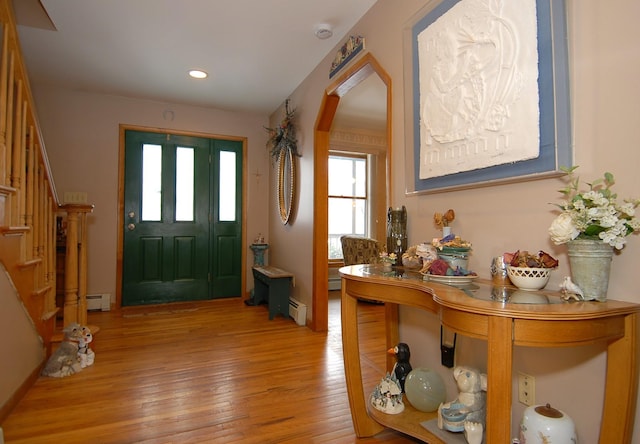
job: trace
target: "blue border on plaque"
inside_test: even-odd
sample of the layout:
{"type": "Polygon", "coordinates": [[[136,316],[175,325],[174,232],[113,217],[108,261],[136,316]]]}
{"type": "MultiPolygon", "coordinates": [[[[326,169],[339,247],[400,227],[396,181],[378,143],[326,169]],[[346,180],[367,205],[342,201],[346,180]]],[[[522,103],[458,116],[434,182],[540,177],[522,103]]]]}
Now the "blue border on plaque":
{"type": "Polygon", "coordinates": [[[546,173],[558,172],[561,166],[569,166],[572,162],[569,81],[566,18],[565,0],[536,0],[538,37],[539,100],[540,154],[537,158],[446,175],[427,179],[419,179],[420,156],[419,97],[420,92],[417,36],[461,0],[443,0],[440,4],[414,25],[411,29],[412,47],[413,96],[414,184],[416,192],[468,186],[477,183],[487,183],[530,178],[546,173]]]}

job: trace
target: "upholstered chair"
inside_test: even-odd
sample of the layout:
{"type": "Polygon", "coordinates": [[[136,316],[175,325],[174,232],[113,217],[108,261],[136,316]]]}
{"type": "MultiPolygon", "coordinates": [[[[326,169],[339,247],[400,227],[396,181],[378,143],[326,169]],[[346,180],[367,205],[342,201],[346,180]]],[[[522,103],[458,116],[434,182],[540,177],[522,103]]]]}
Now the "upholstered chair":
{"type": "Polygon", "coordinates": [[[379,261],[379,255],[381,251],[381,246],[377,240],[365,237],[352,235],[345,235],[340,238],[341,242],[344,262],[345,265],[365,264],[376,263],[379,261]]]}

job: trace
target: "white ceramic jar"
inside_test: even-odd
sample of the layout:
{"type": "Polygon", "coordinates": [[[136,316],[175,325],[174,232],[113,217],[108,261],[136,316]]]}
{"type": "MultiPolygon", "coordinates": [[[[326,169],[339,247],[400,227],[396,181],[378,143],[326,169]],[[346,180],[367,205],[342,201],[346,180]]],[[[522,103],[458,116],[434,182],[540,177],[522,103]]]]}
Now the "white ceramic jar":
{"type": "Polygon", "coordinates": [[[547,405],[530,406],[524,412],[520,427],[520,444],[578,444],[574,421],[565,413],[546,404],[547,405]]]}

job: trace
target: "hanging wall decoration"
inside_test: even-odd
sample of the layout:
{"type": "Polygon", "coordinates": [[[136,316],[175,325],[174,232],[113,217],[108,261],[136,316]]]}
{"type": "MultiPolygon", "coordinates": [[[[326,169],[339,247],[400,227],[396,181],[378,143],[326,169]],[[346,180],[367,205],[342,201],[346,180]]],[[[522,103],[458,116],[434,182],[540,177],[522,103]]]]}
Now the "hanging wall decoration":
{"type": "Polygon", "coordinates": [[[282,151],[285,150],[291,151],[295,155],[299,157],[301,156],[297,151],[297,144],[296,129],[293,120],[295,113],[295,109],[290,109],[289,104],[289,99],[287,99],[285,103],[285,116],[279,126],[272,128],[265,127],[269,134],[267,145],[273,160],[279,160],[282,151]]]}
{"type": "Polygon", "coordinates": [[[285,103],[285,117],[277,128],[265,128],[269,134],[269,138],[267,143],[267,147],[274,162],[278,162],[278,178],[277,182],[278,196],[278,208],[282,223],[285,224],[290,223],[295,195],[295,186],[296,182],[295,173],[295,157],[301,157],[297,149],[297,144],[296,129],[293,121],[295,110],[290,109],[289,104],[288,98],[285,103]]]}
{"type": "Polygon", "coordinates": [[[569,79],[565,0],[525,0],[518,2],[503,0],[443,0],[435,7],[430,4],[417,13],[405,30],[405,56],[408,67],[405,71],[406,114],[414,117],[406,119],[406,139],[413,148],[413,156],[407,156],[407,180],[409,193],[432,193],[563,175],[558,166],[571,164],[571,123],[569,105],[569,79]]]}
{"type": "Polygon", "coordinates": [[[347,41],[337,52],[333,62],[332,63],[330,70],[329,78],[331,78],[355,57],[360,52],[364,49],[365,39],[361,36],[350,36],[347,41]]]}

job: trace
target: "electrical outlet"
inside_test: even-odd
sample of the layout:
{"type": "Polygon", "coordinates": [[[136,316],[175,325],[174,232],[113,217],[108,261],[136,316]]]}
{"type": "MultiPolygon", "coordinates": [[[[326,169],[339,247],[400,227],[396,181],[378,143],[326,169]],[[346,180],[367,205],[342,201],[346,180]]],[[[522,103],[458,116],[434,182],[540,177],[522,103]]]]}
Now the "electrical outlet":
{"type": "Polygon", "coordinates": [[[528,406],[531,406],[535,404],[535,377],[522,373],[518,373],[518,401],[528,406]]]}

